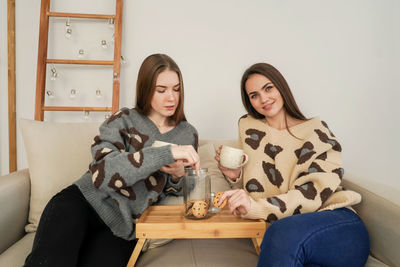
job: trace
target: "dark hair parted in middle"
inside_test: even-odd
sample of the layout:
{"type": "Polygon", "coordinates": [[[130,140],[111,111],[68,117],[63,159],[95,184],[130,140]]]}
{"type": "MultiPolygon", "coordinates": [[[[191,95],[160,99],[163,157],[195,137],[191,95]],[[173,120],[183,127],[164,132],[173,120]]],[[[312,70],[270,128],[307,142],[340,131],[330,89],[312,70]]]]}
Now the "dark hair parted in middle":
{"type": "Polygon", "coordinates": [[[288,115],[294,118],[302,120],[308,120],[302,113],[299,109],[297,104],[289,87],[285,79],[281,73],[277,69],[271,65],[266,63],[256,63],[248,68],[244,73],[242,77],[241,84],[241,91],[242,101],[245,108],[248,113],[255,118],[260,119],[264,118],[264,116],[256,111],[251,104],[248,94],[247,94],[245,85],[250,76],[254,74],[259,74],[264,76],[270,80],[278,90],[282,97],[284,104],[284,108],[288,115]]]}
{"type": "Polygon", "coordinates": [[[173,59],[168,56],[164,54],[154,54],[147,57],[143,62],[139,70],[136,88],[136,104],[135,109],[140,113],[147,116],[150,112],[152,108],[151,105],[151,101],[155,92],[155,88],[158,75],[162,72],[168,70],[176,72],[179,78],[180,87],[180,91],[179,102],[175,112],[171,117],[172,121],[177,125],[182,121],[186,121],[184,110],[184,89],[181,71],[178,66],[173,59]]]}

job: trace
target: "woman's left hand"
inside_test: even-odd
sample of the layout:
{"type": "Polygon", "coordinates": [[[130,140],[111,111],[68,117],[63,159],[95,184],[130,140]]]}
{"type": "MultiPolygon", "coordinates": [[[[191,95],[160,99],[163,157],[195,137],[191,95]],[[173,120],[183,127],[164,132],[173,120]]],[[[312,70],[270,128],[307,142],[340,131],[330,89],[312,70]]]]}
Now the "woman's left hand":
{"type": "Polygon", "coordinates": [[[233,190],[225,191],[218,203],[220,205],[227,198],[228,198],[228,202],[229,208],[231,213],[237,216],[238,215],[242,215],[240,214],[246,215],[250,209],[251,203],[250,198],[246,191],[242,189],[235,189],[237,190],[233,190]]]}
{"type": "Polygon", "coordinates": [[[164,172],[172,175],[172,176],[175,180],[185,175],[184,167],[183,162],[182,160],[178,160],[173,163],[168,165],[166,165],[160,168],[160,170],[164,172]]]}

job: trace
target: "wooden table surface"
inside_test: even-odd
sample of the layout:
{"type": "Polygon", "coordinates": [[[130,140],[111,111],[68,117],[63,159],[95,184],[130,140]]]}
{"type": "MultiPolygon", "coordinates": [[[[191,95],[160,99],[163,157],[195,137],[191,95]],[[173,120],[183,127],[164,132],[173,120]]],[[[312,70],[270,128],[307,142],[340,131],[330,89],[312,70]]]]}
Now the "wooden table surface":
{"type": "Polygon", "coordinates": [[[127,266],[130,267],[134,266],[146,239],[151,238],[171,238],[175,239],[196,238],[251,238],[255,247],[257,253],[259,253],[259,249],[266,227],[265,221],[261,220],[252,220],[244,219],[232,215],[226,207],[219,212],[214,214],[210,214],[209,218],[199,220],[189,219],[184,216],[184,205],[178,206],[150,206],[141,216],[136,224],[136,237],[139,239],[134,250],[127,266]]]}

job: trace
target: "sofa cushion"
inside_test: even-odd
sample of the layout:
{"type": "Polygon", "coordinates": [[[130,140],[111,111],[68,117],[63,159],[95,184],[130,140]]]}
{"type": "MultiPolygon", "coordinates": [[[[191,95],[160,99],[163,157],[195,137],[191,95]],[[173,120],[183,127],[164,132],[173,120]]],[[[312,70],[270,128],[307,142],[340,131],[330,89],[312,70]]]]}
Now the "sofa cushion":
{"type": "Polygon", "coordinates": [[[354,190],[362,195],[362,202],[354,206],[354,208],[362,219],[365,224],[369,234],[370,240],[370,250],[372,255],[391,266],[400,266],[400,255],[399,251],[400,241],[400,230],[399,226],[400,220],[400,207],[388,200],[375,194],[364,188],[348,180],[346,176],[343,180],[343,186],[348,189],[354,190]]]}
{"type": "Polygon", "coordinates": [[[235,147],[239,148],[240,146],[238,140],[232,139],[203,139],[199,140],[199,145],[207,144],[208,143],[212,143],[214,146],[215,150],[221,145],[225,145],[233,147],[235,147]]]}
{"type": "Polygon", "coordinates": [[[21,267],[24,263],[27,256],[31,251],[35,233],[29,233],[1,254],[0,255],[0,266],[5,267],[21,267]]]}
{"type": "Polygon", "coordinates": [[[79,178],[86,172],[91,161],[91,153],[90,149],[94,136],[97,134],[100,123],[63,123],[45,122],[20,119],[19,124],[24,142],[27,156],[31,181],[30,209],[29,213],[28,224],[26,227],[26,232],[31,232],[36,231],[43,209],[52,196],[79,178]]]}
{"type": "Polygon", "coordinates": [[[389,266],[373,257],[374,256],[369,255],[369,256],[366,263],[364,267],[389,267],[389,266]]]}
{"type": "Polygon", "coordinates": [[[21,238],[25,233],[24,228],[27,222],[29,207],[29,196],[30,188],[29,173],[27,169],[25,169],[0,177],[0,254],[21,238]]]}

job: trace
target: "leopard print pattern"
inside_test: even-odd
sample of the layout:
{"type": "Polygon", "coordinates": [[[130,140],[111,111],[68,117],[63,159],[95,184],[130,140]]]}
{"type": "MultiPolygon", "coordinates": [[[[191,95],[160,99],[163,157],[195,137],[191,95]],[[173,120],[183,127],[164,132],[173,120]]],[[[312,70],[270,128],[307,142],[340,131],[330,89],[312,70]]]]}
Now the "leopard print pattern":
{"type": "Polygon", "coordinates": [[[276,145],[276,146],[269,143],[265,146],[264,151],[264,153],[268,155],[271,159],[275,160],[276,155],[277,155],[284,150],[278,145],[276,145]]]}
{"type": "Polygon", "coordinates": [[[307,175],[311,173],[320,172],[326,172],[315,162],[313,162],[308,169],[308,171],[306,172],[302,172],[298,175],[297,179],[303,176],[307,175]]]}
{"type": "Polygon", "coordinates": [[[302,205],[298,205],[300,206],[297,206],[293,213],[293,215],[301,214],[301,211],[302,205]]]}
{"type": "Polygon", "coordinates": [[[149,136],[141,133],[133,127],[131,127],[128,132],[126,129],[121,129],[120,131],[121,135],[127,138],[129,144],[132,145],[135,150],[138,151],[142,149],[143,149],[144,145],[149,138],[149,136]]]}
{"type": "Polygon", "coordinates": [[[322,190],[320,194],[321,202],[323,203],[332,195],[333,191],[329,188],[326,188],[322,190]]]}
{"type": "Polygon", "coordinates": [[[308,141],[304,143],[302,147],[296,150],[295,151],[295,155],[297,156],[298,160],[297,164],[299,165],[304,163],[308,160],[316,153],[314,150],[314,145],[310,142],[308,141]]]}
{"type": "Polygon", "coordinates": [[[154,191],[158,193],[158,194],[161,193],[166,183],[166,181],[165,176],[159,173],[160,172],[155,172],[147,178],[144,180],[145,184],[148,191],[154,191]]]}
{"type": "Polygon", "coordinates": [[[332,172],[337,174],[339,177],[341,181],[344,175],[344,169],[342,168],[338,168],[333,170],[332,171],[332,172]]]}
{"type": "Polygon", "coordinates": [[[269,223],[273,223],[273,222],[278,220],[278,218],[274,213],[270,213],[267,217],[266,221],[269,223]]]}
{"type": "Polygon", "coordinates": [[[107,123],[108,124],[117,119],[121,117],[123,116],[121,115],[125,115],[124,114],[129,116],[130,113],[128,108],[123,108],[113,114],[108,118],[107,123]]]}
{"type": "Polygon", "coordinates": [[[261,141],[264,137],[266,134],[267,133],[254,129],[247,129],[245,132],[246,135],[248,135],[250,136],[245,139],[245,143],[249,145],[253,150],[256,150],[259,146],[261,141]]]}
{"type": "Polygon", "coordinates": [[[316,159],[325,161],[327,158],[327,152],[325,152],[321,154],[317,157],[316,158],[316,159]]]}
{"type": "Polygon", "coordinates": [[[246,183],[245,187],[247,191],[247,192],[251,193],[252,192],[264,192],[264,188],[263,187],[257,179],[253,178],[246,183]]]}
{"type": "Polygon", "coordinates": [[[98,163],[92,163],[89,167],[89,171],[91,172],[92,176],[92,181],[95,187],[98,188],[100,187],[103,182],[105,178],[105,171],[104,169],[105,165],[105,161],[103,160],[98,163]]]}
{"type": "Polygon", "coordinates": [[[96,161],[98,161],[102,159],[107,155],[114,151],[115,150],[113,150],[109,148],[103,147],[105,148],[102,148],[96,151],[95,155],[94,157],[96,161]]]}
{"type": "Polygon", "coordinates": [[[318,129],[313,130],[316,132],[319,138],[323,143],[327,143],[331,145],[333,150],[340,152],[342,151],[341,145],[334,139],[330,139],[327,134],[318,129]]]}
{"type": "Polygon", "coordinates": [[[266,199],[268,200],[267,201],[273,205],[279,207],[280,211],[283,213],[287,210],[285,202],[280,199],[277,197],[270,197],[266,199]]]}
{"type": "Polygon", "coordinates": [[[92,142],[91,147],[93,147],[101,143],[101,140],[99,135],[97,135],[94,137],[93,144],[92,142]]]}
{"type": "Polygon", "coordinates": [[[283,178],[279,170],[275,168],[275,165],[268,162],[263,161],[262,163],[262,167],[269,180],[271,183],[279,188],[283,182],[283,178]]]}
{"type": "Polygon", "coordinates": [[[139,168],[142,166],[144,158],[143,153],[141,150],[131,154],[133,153],[129,153],[128,155],[128,159],[134,167],[139,168]]]}
{"type": "Polygon", "coordinates": [[[325,121],[321,121],[322,125],[327,129],[332,137],[334,137],[336,136],[332,133],[327,124],[325,121]]]}
{"type": "Polygon", "coordinates": [[[126,182],[125,181],[120,175],[119,173],[115,173],[111,178],[109,183],[108,184],[109,187],[113,189],[121,195],[131,200],[136,200],[136,195],[132,189],[131,187],[127,186],[126,182]]]}
{"type": "Polygon", "coordinates": [[[306,199],[314,200],[317,194],[317,191],[315,187],[313,182],[309,182],[304,184],[300,186],[297,186],[296,184],[295,189],[296,189],[300,191],[306,199]]]}
{"type": "Polygon", "coordinates": [[[121,152],[125,152],[126,150],[125,145],[120,142],[114,142],[113,145],[121,152]]]}

